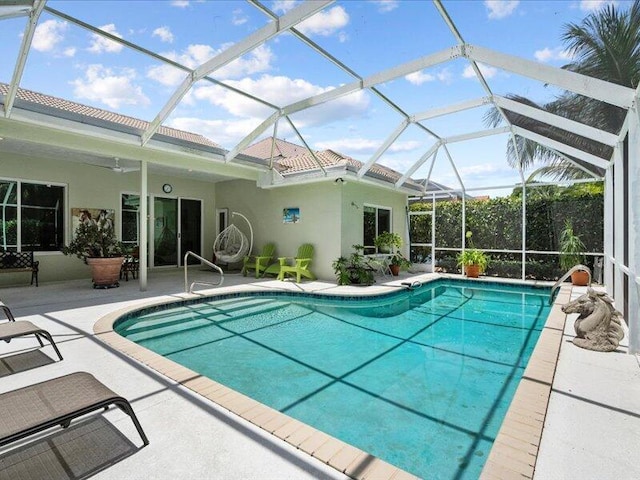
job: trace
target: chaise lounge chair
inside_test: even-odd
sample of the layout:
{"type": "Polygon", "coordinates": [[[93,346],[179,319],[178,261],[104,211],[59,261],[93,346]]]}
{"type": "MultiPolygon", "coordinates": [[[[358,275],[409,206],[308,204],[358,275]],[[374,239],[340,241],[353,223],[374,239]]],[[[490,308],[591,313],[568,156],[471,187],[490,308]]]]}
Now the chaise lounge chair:
{"type": "Polygon", "coordinates": [[[314,253],[314,247],[310,244],[304,244],[299,247],[298,252],[295,258],[293,258],[294,264],[290,265],[288,262],[288,257],[279,257],[279,269],[278,280],[284,280],[286,275],[295,275],[297,284],[301,282],[301,276],[312,280],[316,280],[316,277],[309,269],[314,253]]]}
{"type": "Polygon", "coordinates": [[[112,391],[90,374],[85,372],[76,372],[19,389],[0,394],[0,447],[58,425],[67,428],[73,419],[100,409],[115,405],[130,416],[144,444],[148,446],[149,442],[129,402],[112,391]]]}
{"type": "Polygon", "coordinates": [[[243,276],[246,276],[249,270],[255,270],[255,278],[259,278],[261,273],[265,272],[271,263],[271,260],[275,252],[275,243],[268,243],[263,246],[262,252],[256,256],[245,256],[242,271],[243,276]]]}
{"type": "Polygon", "coordinates": [[[38,327],[29,321],[16,321],[15,318],[9,308],[4,303],[0,301],[0,308],[5,314],[9,321],[0,324],[0,339],[8,342],[13,338],[31,335],[35,336],[42,348],[44,345],[41,338],[46,339],[52,346],[60,360],[64,360],[58,349],[50,333],[47,331],[38,327]]]}

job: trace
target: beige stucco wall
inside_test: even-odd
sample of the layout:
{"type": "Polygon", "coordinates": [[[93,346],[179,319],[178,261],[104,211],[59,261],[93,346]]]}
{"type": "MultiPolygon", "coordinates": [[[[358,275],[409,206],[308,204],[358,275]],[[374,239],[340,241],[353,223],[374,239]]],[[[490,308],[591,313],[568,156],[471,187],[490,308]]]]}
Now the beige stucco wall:
{"type": "MultiPolygon", "coordinates": [[[[312,243],[315,248],[315,258],[311,269],[318,278],[330,280],[334,278],[330,263],[340,255],[340,233],[341,225],[340,190],[330,181],[320,183],[270,189],[261,189],[256,187],[255,182],[237,180],[217,183],[216,200],[217,208],[228,208],[230,213],[236,211],[246,216],[252,224],[254,231],[254,253],[259,252],[263,244],[269,241],[276,242],[276,256],[294,256],[302,243],[312,243]],[[300,222],[295,224],[283,224],[283,208],[298,207],[300,211],[300,222]]],[[[236,218],[233,223],[246,233],[249,233],[244,221],[236,218]]]]}
{"type": "MultiPolygon", "coordinates": [[[[140,172],[118,173],[102,168],[71,162],[52,162],[45,159],[16,155],[3,154],[0,158],[0,178],[40,182],[44,181],[67,186],[66,219],[68,223],[65,231],[67,244],[71,236],[70,209],[80,207],[114,209],[116,213],[116,231],[120,233],[120,197],[122,193],[140,193],[140,172]]],[[[149,194],[170,197],[182,197],[202,200],[203,212],[203,241],[202,245],[204,256],[209,258],[213,241],[215,237],[215,185],[211,183],[176,177],[158,176],[150,173],[148,181],[149,194]],[[169,196],[161,192],[163,183],[170,183],[173,187],[173,191],[169,196]]],[[[40,262],[39,278],[41,282],[83,278],[90,278],[89,267],[76,257],[67,257],[59,252],[36,252],[36,257],[40,262]]],[[[30,277],[27,273],[13,274],[5,273],[0,275],[0,285],[28,284],[30,277]]]]}
{"type": "Polygon", "coordinates": [[[401,250],[404,254],[408,256],[408,234],[405,210],[407,195],[402,193],[390,190],[384,190],[379,187],[347,180],[341,187],[342,191],[342,229],[343,233],[341,245],[342,254],[346,256],[353,252],[352,244],[363,244],[363,206],[367,205],[388,208],[392,209],[392,230],[402,236],[405,243],[401,250]]]}
{"type": "MultiPolygon", "coordinates": [[[[277,242],[276,256],[293,256],[301,243],[314,243],[316,255],[312,270],[321,279],[333,281],[335,277],[331,264],[338,256],[351,254],[353,244],[361,244],[363,237],[363,203],[391,208],[394,231],[406,236],[405,215],[406,195],[353,181],[338,186],[331,180],[319,183],[271,189],[258,189],[254,182],[238,180],[216,184],[216,204],[218,208],[228,208],[229,212],[236,211],[246,216],[252,224],[254,231],[254,253],[259,252],[263,244],[269,241],[277,242]],[[288,207],[300,207],[301,221],[296,224],[283,224],[282,210],[288,207]]],[[[241,218],[233,222],[247,234],[248,230],[241,218]]]]}

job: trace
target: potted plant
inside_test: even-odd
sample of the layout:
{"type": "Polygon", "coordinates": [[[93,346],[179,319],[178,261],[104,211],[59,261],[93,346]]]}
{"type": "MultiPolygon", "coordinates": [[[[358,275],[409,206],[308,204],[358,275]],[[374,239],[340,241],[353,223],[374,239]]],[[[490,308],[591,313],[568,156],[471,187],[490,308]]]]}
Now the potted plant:
{"type": "Polygon", "coordinates": [[[338,285],[370,285],[374,283],[374,278],[373,269],[369,266],[363,253],[364,246],[360,245],[353,245],[354,251],[348,258],[343,256],[334,261],[332,266],[336,275],[338,285]]]}
{"type": "Polygon", "coordinates": [[[402,238],[399,234],[387,232],[386,231],[378,235],[374,240],[374,244],[378,249],[379,253],[391,253],[394,247],[399,249],[403,244],[402,238]]]}
{"type": "Polygon", "coordinates": [[[477,278],[481,273],[485,271],[488,265],[489,259],[488,255],[474,247],[472,240],[472,232],[468,231],[466,234],[470,248],[466,249],[458,254],[457,259],[457,264],[462,267],[467,277],[473,278],[477,278]]]}
{"type": "MultiPolygon", "coordinates": [[[[560,253],[560,265],[563,270],[567,271],[577,265],[582,265],[585,260],[584,252],[585,246],[579,236],[575,234],[571,220],[566,220],[564,228],[560,235],[560,243],[559,247],[560,253]]],[[[579,286],[584,286],[588,285],[589,279],[589,273],[585,270],[577,270],[571,274],[572,284],[579,286]]]]}
{"type": "Polygon", "coordinates": [[[101,215],[98,220],[91,220],[81,221],[74,233],[74,237],[70,244],[61,250],[66,255],[75,255],[91,267],[94,288],[110,288],[119,286],[118,282],[121,268],[124,258],[124,250],[123,245],[115,236],[112,219],[105,215],[101,215]]]}
{"type": "Polygon", "coordinates": [[[398,276],[401,268],[407,268],[411,266],[411,262],[405,258],[401,253],[395,253],[390,259],[389,267],[393,276],[398,276]]]}

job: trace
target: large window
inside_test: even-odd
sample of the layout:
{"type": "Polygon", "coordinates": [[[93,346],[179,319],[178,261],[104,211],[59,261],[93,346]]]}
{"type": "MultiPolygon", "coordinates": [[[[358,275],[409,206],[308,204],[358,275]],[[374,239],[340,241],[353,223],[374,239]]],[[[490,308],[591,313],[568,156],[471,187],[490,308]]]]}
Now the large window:
{"type": "Polygon", "coordinates": [[[363,244],[365,247],[364,253],[367,254],[376,253],[376,248],[374,245],[375,238],[380,234],[384,232],[391,232],[391,209],[381,207],[364,205],[363,222],[363,244]]]}
{"type": "Polygon", "coordinates": [[[60,250],[64,244],[64,237],[65,187],[48,184],[29,183],[21,181],[0,180],[0,219],[2,223],[2,228],[0,232],[0,248],[6,251],[51,251],[60,250]]]}

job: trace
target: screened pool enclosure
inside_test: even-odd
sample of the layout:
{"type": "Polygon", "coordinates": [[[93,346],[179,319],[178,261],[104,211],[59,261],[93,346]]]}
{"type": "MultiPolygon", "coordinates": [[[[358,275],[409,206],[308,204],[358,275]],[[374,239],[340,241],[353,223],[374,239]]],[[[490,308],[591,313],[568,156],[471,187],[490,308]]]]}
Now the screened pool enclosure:
{"type": "MultiPolygon", "coordinates": [[[[417,245],[427,255],[427,249],[466,249],[469,226],[465,212],[473,195],[508,195],[514,187],[520,188],[521,207],[510,223],[517,231],[484,241],[478,232],[478,247],[506,255],[505,261],[520,263],[513,276],[528,278],[527,265],[554,251],[540,251],[527,247],[535,227],[527,199],[535,188],[543,188],[544,177],[536,177],[534,169],[517,168],[510,183],[493,183],[491,175],[482,176],[483,165],[489,161],[482,149],[493,138],[502,139],[503,153],[508,144],[518,159],[523,138],[540,144],[584,172],[587,177],[579,182],[605,182],[602,212],[594,208],[592,214],[602,216],[601,246],[595,241],[592,258],[602,257],[602,280],[630,325],[630,352],[640,352],[640,117],[638,112],[639,91],[512,54],[511,40],[495,34],[501,28],[486,21],[486,34],[467,35],[475,9],[483,9],[481,3],[426,1],[399,2],[400,8],[411,9],[411,19],[401,25],[390,20],[383,29],[368,28],[367,21],[381,4],[375,2],[317,1],[298,2],[289,10],[278,10],[279,5],[252,0],[244,2],[193,2],[183,13],[192,24],[193,37],[173,49],[144,40],[136,33],[163,22],[168,30],[178,16],[167,11],[172,2],[158,2],[147,15],[135,19],[138,30],[119,33],[110,18],[98,18],[87,6],[90,2],[18,0],[0,3],[0,43],[4,44],[0,82],[3,82],[0,152],[46,155],[52,162],[59,159],[109,167],[116,153],[106,155],[100,149],[118,153],[119,165],[139,170],[139,193],[145,199],[148,191],[148,171],[178,169],[214,182],[222,178],[251,178],[262,189],[336,180],[333,171],[324,167],[313,152],[321,146],[315,143],[320,126],[331,124],[345,132],[357,127],[377,139],[372,153],[359,155],[363,166],[348,174],[345,181],[373,183],[367,173],[374,165],[383,165],[401,172],[397,181],[376,184],[433,205],[438,219],[438,199],[456,194],[460,199],[460,224],[447,226],[458,231],[458,239],[451,245],[432,245],[431,239],[425,237],[417,245]],[[92,84],[119,78],[127,94],[107,104],[119,114],[133,117],[131,125],[117,128],[74,114],[64,118],[41,105],[35,105],[24,90],[64,96],[63,86],[73,84],[76,92],[86,92],[92,84]],[[621,129],[613,133],[514,100],[510,95],[549,87],[553,93],[571,92],[619,108],[626,117],[621,129]],[[268,165],[254,165],[240,153],[257,139],[288,136],[309,150],[317,168],[298,175],[284,176],[268,165]],[[233,36],[215,40],[224,47],[208,50],[206,56],[187,56],[175,52],[207,41],[208,35],[216,35],[204,22],[242,7],[245,20],[233,36]],[[84,78],[67,77],[82,63],[72,59],[70,47],[55,54],[55,47],[62,39],[90,37],[92,43],[83,52],[102,53],[84,78]],[[447,87],[429,80],[452,69],[465,69],[469,87],[447,105],[439,101],[447,87]],[[198,132],[211,140],[211,145],[199,150],[162,143],[169,125],[198,132]],[[259,71],[260,60],[276,62],[282,92],[296,85],[313,85],[292,98],[257,83],[268,77],[259,71]],[[331,40],[317,24],[347,17],[354,27],[348,34],[331,40]],[[228,113],[248,105],[252,117],[232,122],[228,113]],[[153,99],[131,83],[156,80],[153,99]],[[395,164],[392,156],[407,146],[420,144],[420,148],[395,164]],[[192,108],[202,112],[201,122],[186,122],[184,112],[192,108]],[[529,87],[516,93],[508,85],[508,79],[523,79],[529,87]],[[499,126],[488,127],[484,119],[490,110],[499,117],[499,126]],[[234,68],[263,74],[243,79],[231,73],[234,68]],[[57,29],[51,44],[42,46],[44,30],[57,29]],[[147,76],[131,74],[136,62],[144,62],[147,76]],[[475,151],[474,165],[461,153],[467,144],[475,151]],[[34,73],[39,66],[51,61],[50,76],[34,73]],[[360,46],[376,45],[376,55],[366,55],[360,46]],[[597,148],[586,148],[576,136],[597,144],[597,148]],[[444,119],[457,119],[455,128],[445,127],[444,119]],[[274,54],[286,44],[290,49],[288,55],[274,54]],[[383,129],[372,123],[374,119],[386,118],[383,129]],[[343,118],[344,110],[353,107],[357,113],[343,118]],[[102,129],[98,136],[88,125],[102,129]],[[135,118],[146,120],[142,128],[135,118]]],[[[55,198],[24,197],[30,188],[17,179],[1,179],[3,226],[41,214],[59,223],[55,198]]],[[[147,245],[147,202],[140,202],[140,245],[147,245]]],[[[147,259],[141,248],[140,287],[145,288],[147,259]]],[[[4,238],[15,238],[17,243],[31,235],[27,228],[4,238]]],[[[80,96],[89,105],[103,105],[101,97],[80,96]]],[[[34,240],[59,244],[64,240],[56,235],[34,240]]],[[[114,2],[114,10],[127,8],[125,2],[114,2]]]]}

